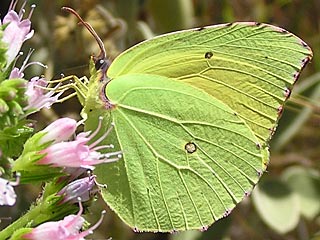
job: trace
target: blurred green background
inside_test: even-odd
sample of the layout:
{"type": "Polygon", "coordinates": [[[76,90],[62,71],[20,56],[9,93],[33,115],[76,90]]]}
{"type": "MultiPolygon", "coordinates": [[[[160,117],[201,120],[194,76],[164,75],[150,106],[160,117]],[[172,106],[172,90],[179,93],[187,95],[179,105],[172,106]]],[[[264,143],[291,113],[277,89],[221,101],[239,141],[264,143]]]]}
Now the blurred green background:
{"type": "MultiPolygon", "coordinates": [[[[229,239],[289,239],[305,240],[310,239],[320,239],[320,63],[319,55],[320,33],[320,0],[314,0],[134,0],[55,0],[30,1],[27,5],[35,3],[37,7],[32,17],[35,36],[24,45],[25,53],[31,48],[35,49],[32,59],[46,64],[50,67],[45,71],[38,67],[29,67],[26,75],[30,77],[36,74],[44,74],[47,79],[59,78],[61,74],[67,75],[74,74],[80,77],[88,74],[87,70],[90,55],[99,53],[98,46],[87,30],[77,24],[77,19],[72,15],[61,11],[61,6],[71,6],[88,22],[94,27],[104,42],[109,58],[113,59],[122,51],[135,44],[153,36],[176,30],[235,21],[253,21],[270,23],[284,28],[300,37],[311,46],[314,52],[314,59],[303,72],[293,92],[291,100],[287,104],[277,131],[271,143],[271,160],[268,169],[250,197],[246,199],[234,210],[230,216],[215,223],[206,232],[194,231],[173,234],[135,233],[124,224],[112,211],[108,210],[103,223],[89,238],[95,239],[136,240],[145,240],[168,239],[172,240],[229,239]]],[[[41,186],[18,186],[18,203],[12,208],[1,208],[0,216],[2,220],[0,224],[0,229],[11,222],[5,217],[12,216],[15,220],[36,199],[41,186]]],[[[39,129],[60,116],[67,116],[79,119],[80,106],[74,98],[60,105],[58,104],[33,116],[37,122],[36,127],[39,129]]],[[[99,218],[101,210],[107,207],[100,199],[86,213],[88,221],[93,223],[99,218]]],[[[1,0],[1,17],[6,7],[9,1],[1,0]]]]}

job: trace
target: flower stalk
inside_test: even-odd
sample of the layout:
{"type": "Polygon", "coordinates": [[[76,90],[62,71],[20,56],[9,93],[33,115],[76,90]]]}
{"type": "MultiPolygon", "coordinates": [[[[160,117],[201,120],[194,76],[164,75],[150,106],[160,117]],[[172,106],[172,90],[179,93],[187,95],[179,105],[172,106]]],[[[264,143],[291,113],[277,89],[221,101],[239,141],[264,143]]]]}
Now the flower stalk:
{"type": "MultiPolygon", "coordinates": [[[[113,145],[101,144],[113,129],[113,125],[106,131],[101,134],[102,118],[100,118],[97,129],[92,132],[88,131],[75,134],[79,123],[69,118],[62,118],[55,121],[41,131],[34,134],[33,129],[26,118],[31,114],[45,108],[49,108],[55,103],[63,101],[77,95],[81,104],[85,106],[88,99],[88,86],[91,82],[85,77],[79,78],[71,76],[58,80],[48,81],[44,77],[34,76],[26,79],[24,72],[29,66],[35,64],[46,68],[46,65],[39,62],[30,62],[30,56],[34,50],[30,50],[20,67],[16,65],[17,59],[24,55],[20,50],[23,43],[34,35],[30,21],[35,5],[31,5],[31,10],[27,16],[24,8],[27,1],[24,1],[20,10],[14,11],[19,0],[13,0],[8,12],[0,23],[0,160],[4,167],[0,167],[8,175],[14,172],[20,174],[16,182],[13,182],[0,178],[0,205],[14,206],[17,196],[12,188],[18,184],[43,182],[45,186],[39,198],[30,210],[6,228],[0,231],[0,239],[45,239],[49,236],[53,236],[57,239],[66,236],[62,239],[83,239],[101,224],[102,218],[88,230],[81,231],[84,222],[82,202],[89,203],[93,200],[100,187],[106,187],[97,183],[94,175],[83,176],[88,169],[93,170],[97,164],[102,164],[116,161],[123,156],[120,151],[112,151],[113,145]],[[70,88],[76,91],[66,97],[60,98],[63,93],[70,88]],[[76,216],[77,208],[75,202],[79,202],[80,208],[76,216]],[[100,152],[106,150],[107,154],[100,152]],[[59,232],[63,228],[63,233],[59,232]]],[[[92,60],[89,67],[93,74],[97,74],[92,60]]],[[[89,100],[95,102],[98,98],[89,100]]]]}

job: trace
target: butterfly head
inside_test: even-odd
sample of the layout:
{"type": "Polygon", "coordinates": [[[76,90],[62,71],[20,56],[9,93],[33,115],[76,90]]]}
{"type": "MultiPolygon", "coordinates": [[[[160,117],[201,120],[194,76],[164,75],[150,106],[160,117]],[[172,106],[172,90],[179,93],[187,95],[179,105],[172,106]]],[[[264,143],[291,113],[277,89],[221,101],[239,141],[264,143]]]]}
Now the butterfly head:
{"type": "Polygon", "coordinates": [[[93,61],[95,66],[95,70],[100,71],[101,71],[102,75],[101,79],[99,80],[102,81],[106,79],[106,73],[110,65],[111,64],[109,60],[105,58],[101,58],[93,56],[93,61]]]}

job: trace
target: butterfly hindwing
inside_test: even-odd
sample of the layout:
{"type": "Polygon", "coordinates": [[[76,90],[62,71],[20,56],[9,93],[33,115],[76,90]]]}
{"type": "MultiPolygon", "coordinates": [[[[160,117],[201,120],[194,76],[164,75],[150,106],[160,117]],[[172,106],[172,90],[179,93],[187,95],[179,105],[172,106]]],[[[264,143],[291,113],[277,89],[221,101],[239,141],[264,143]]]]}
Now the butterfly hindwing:
{"type": "Polygon", "coordinates": [[[244,121],[231,109],[226,105],[203,91],[184,83],[161,76],[144,74],[130,74],[113,79],[106,87],[106,95],[113,106],[111,110],[111,120],[115,125],[114,138],[123,152],[123,158],[115,163],[98,166],[95,172],[100,182],[106,183],[108,187],[103,193],[105,199],[113,210],[131,227],[143,231],[167,231],[205,228],[231,211],[242,198],[251,191],[265,167],[261,150],[257,145],[258,140],[244,121]]]}

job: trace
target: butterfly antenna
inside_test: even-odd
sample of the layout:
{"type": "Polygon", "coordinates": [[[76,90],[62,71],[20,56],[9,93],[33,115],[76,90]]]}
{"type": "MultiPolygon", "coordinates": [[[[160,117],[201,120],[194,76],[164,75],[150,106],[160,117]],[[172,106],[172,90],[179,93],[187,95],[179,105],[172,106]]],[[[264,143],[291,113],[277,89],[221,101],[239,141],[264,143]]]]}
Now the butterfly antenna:
{"type": "Polygon", "coordinates": [[[101,52],[100,53],[98,57],[94,57],[95,62],[96,62],[107,59],[106,58],[106,51],[103,43],[101,39],[93,28],[88,22],[84,21],[78,13],[73,9],[69,7],[62,7],[62,10],[67,11],[75,15],[79,20],[88,30],[90,32],[97,42],[99,46],[101,52]]]}

